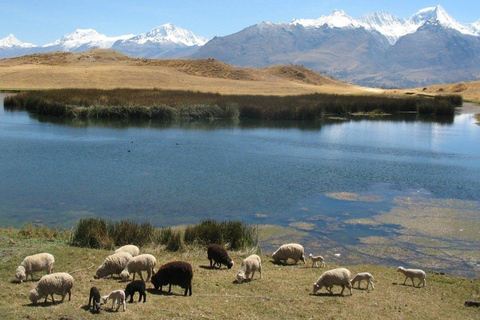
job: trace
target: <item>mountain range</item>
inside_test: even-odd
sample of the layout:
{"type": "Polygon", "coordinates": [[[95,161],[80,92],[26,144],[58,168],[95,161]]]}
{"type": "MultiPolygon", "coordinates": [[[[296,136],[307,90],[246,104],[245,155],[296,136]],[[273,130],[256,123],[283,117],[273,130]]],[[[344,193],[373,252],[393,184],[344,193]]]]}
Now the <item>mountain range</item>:
{"type": "Polygon", "coordinates": [[[336,9],[332,14],[315,19],[294,19],[289,23],[262,22],[230,35],[214,38],[209,41],[173,24],[165,24],[143,34],[108,37],[92,29],[80,29],[49,44],[38,46],[21,42],[11,35],[0,41],[0,58],[43,52],[59,51],[80,52],[96,47],[114,49],[133,57],[152,58],[214,58],[235,66],[252,67],[264,67],[281,64],[298,64],[339,79],[367,86],[396,87],[415,87],[441,83],[468,81],[480,79],[480,21],[468,24],[459,23],[440,5],[420,10],[408,19],[400,18],[386,12],[370,13],[358,19],[352,18],[342,11],[336,9]]]}

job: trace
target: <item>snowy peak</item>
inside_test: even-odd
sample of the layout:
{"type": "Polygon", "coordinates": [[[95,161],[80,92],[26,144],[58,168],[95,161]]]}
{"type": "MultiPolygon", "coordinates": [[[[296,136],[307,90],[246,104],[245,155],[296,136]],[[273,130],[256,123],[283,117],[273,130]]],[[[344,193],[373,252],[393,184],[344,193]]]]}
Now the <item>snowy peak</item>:
{"type": "Polygon", "coordinates": [[[36,45],[22,42],[16,38],[13,34],[10,34],[10,35],[2,39],[0,39],[0,48],[12,48],[16,47],[21,48],[29,48],[36,47],[36,45]]]}
{"type": "Polygon", "coordinates": [[[146,33],[135,36],[125,40],[124,42],[135,42],[139,44],[144,44],[149,41],[155,43],[168,43],[181,44],[187,46],[200,46],[204,45],[208,41],[205,38],[197,36],[192,32],[179,27],[170,23],[168,23],[155,28],[146,33]]]}
{"type": "Polygon", "coordinates": [[[414,26],[407,23],[406,19],[400,18],[389,13],[385,12],[377,12],[375,13],[369,13],[360,18],[359,21],[364,24],[365,28],[368,30],[373,30],[378,32],[386,37],[390,43],[390,44],[394,44],[398,39],[406,34],[414,32],[417,28],[414,26]]]}
{"type": "Polygon", "coordinates": [[[290,23],[293,25],[301,25],[307,28],[317,28],[326,25],[331,28],[349,28],[353,29],[363,27],[363,25],[357,20],[347,15],[344,11],[338,10],[334,10],[333,13],[328,16],[323,15],[323,16],[317,19],[295,19],[290,23]]]}
{"type": "Polygon", "coordinates": [[[477,20],[479,21],[470,24],[470,29],[471,27],[472,33],[473,31],[475,35],[480,36],[480,20],[477,20]]]}
{"type": "Polygon", "coordinates": [[[419,11],[411,17],[408,21],[411,25],[413,25],[417,28],[423,25],[427,22],[430,24],[437,24],[445,28],[453,29],[458,31],[463,34],[472,35],[476,35],[470,26],[459,23],[457,20],[447,13],[445,9],[440,4],[435,7],[430,7],[423,9],[419,11]]]}
{"type": "Polygon", "coordinates": [[[59,39],[54,42],[45,45],[42,47],[60,46],[63,50],[67,51],[71,51],[83,46],[92,47],[90,48],[96,47],[104,49],[111,48],[114,42],[128,38],[132,37],[132,35],[127,35],[116,37],[109,37],[103,34],[98,33],[95,29],[77,29],[73,33],[64,35],[61,39],[59,39]]]}

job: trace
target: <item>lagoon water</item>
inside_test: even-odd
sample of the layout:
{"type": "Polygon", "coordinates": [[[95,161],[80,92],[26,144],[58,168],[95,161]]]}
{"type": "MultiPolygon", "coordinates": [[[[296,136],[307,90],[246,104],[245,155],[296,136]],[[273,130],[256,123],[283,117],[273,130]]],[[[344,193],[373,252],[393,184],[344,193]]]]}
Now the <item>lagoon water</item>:
{"type": "MultiPolygon", "coordinates": [[[[406,224],[384,222],[351,224],[353,219],[368,219],[392,211],[402,199],[421,198],[423,202],[438,199],[466,204],[474,213],[471,223],[480,223],[480,129],[472,113],[458,113],[452,121],[436,121],[408,116],[401,118],[384,117],[379,119],[359,118],[348,120],[335,119],[318,122],[260,122],[256,121],[167,123],[147,121],[130,123],[126,122],[79,121],[36,117],[25,112],[4,110],[2,97],[0,108],[0,225],[21,227],[26,221],[54,226],[71,227],[79,218],[94,217],[148,221],[158,226],[167,226],[198,222],[206,218],[241,220],[251,224],[271,224],[290,226],[324,241],[323,250],[338,250],[361,243],[362,238],[394,238],[405,234],[406,224]]],[[[474,262],[464,259],[466,274],[471,276],[478,266],[474,262]]],[[[478,246],[480,233],[467,240],[478,246]]],[[[454,241],[446,236],[435,236],[437,240],[454,241]]],[[[417,236],[433,236],[417,230],[417,236]]],[[[306,250],[318,247],[309,242],[306,250]]],[[[412,250],[418,247],[410,242],[412,250]]]]}

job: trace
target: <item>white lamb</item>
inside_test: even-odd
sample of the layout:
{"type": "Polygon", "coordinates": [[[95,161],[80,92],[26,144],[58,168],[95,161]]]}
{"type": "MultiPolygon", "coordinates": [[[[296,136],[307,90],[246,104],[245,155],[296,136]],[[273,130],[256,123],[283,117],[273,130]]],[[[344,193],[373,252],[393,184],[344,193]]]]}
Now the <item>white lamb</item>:
{"type": "Polygon", "coordinates": [[[124,269],[120,274],[120,276],[124,281],[128,280],[131,273],[133,273],[133,280],[135,280],[135,274],[138,273],[141,279],[144,280],[141,271],[147,271],[147,277],[146,282],[148,282],[153,274],[155,273],[156,259],[153,255],[149,254],[142,254],[137,256],[130,259],[124,269]]]}
{"type": "Polygon", "coordinates": [[[120,305],[123,305],[123,311],[126,311],[126,305],[125,292],[122,290],[114,290],[107,295],[101,297],[102,299],[104,304],[106,304],[108,300],[108,299],[112,299],[112,310],[117,306],[115,311],[118,311],[120,305]]]}
{"type": "Polygon", "coordinates": [[[418,278],[420,281],[418,284],[418,288],[422,282],[424,288],[426,285],[426,274],[423,270],[419,269],[405,269],[405,268],[401,266],[397,268],[397,272],[399,272],[403,273],[406,277],[404,283],[405,286],[406,282],[406,281],[409,277],[412,281],[412,285],[415,286],[414,279],[414,278],[418,278]]]}
{"type": "Polygon", "coordinates": [[[258,270],[260,274],[260,278],[262,279],[262,273],[261,258],[257,255],[253,254],[255,255],[251,255],[243,260],[241,265],[241,269],[238,273],[237,275],[237,279],[238,283],[241,283],[247,279],[252,280],[255,272],[258,270]],[[251,277],[249,278],[250,273],[251,277]]]}
{"type": "Polygon", "coordinates": [[[29,274],[33,282],[33,273],[37,271],[41,271],[46,270],[48,274],[52,273],[53,269],[53,265],[55,261],[54,256],[49,253],[41,253],[25,257],[21,264],[17,268],[15,272],[15,276],[20,282],[20,284],[24,280],[28,280],[28,276],[29,274]]]}
{"type": "Polygon", "coordinates": [[[113,277],[113,274],[120,274],[125,268],[128,262],[132,257],[130,253],[126,252],[118,252],[120,253],[115,253],[107,257],[104,261],[102,265],[100,265],[96,271],[96,278],[104,278],[110,275],[113,277]]]}
{"type": "Polygon", "coordinates": [[[332,289],[334,285],[342,286],[341,296],[343,293],[346,286],[350,291],[350,295],[352,295],[352,287],[350,283],[350,271],[345,268],[337,268],[324,272],[319,278],[313,285],[313,293],[315,293],[323,287],[325,287],[330,294],[333,294],[332,289]]]}
{"type": "Polygon", "coordinates": [[[71,299],[71,290],[73,286],[74,279],[70,274],[66,273],[51,273],[53,274],[44,275],[39,281],[36,288],[30,291],[28,296],[31,302],[35,304],[37,303],[37,301],[45,297],[45,304],[49,295],[51,295],[52,301],[55,302],[53,294],[61,295],[62,297],[61,303],[63,302],[67,292],[69,296],[69,302],[71,299]]]}
{"type": "Polygon", "coordinates": [[[311,254],[309,254],[309,257],[312,261],[312,268],[314,267],[318,267],[318,263],[319,261],[321,262],[321,266],[322,268],[325,267],[325,264],[323,256],[319,255],[320,256],[314,256],[311,254]]]}
{"type": "Polygon", "coordinates": [[[285,265],[287,261],[286,260],[291,259],[295,261],[295,265],[299,260],[301,260],[305,263],[306,263],[304,253],[304,248],[302,245],[294,243],[289,243],[291,244],[285,244],[283,245],[279,248],[272,254],[272,258],[274,259],[275,263],[279,263],[281,260],[285,265]]]}
{"type": "Polygon", "coordinates": [[[125,245],[115,250],[115,253],[123,252],[127,252],[129,253],[134,257],[138,255],[139,255],[140,251],[138,247],[134,245],[125,245]]]}
{"type": "Polygon", "coordinates": [[[360,289],[361,281],[364,280],[367,282],[367,288],[365,289],[368,289],[370,284],[371,284],[373,290],[375,289],[374,284],[373,282],[374,278],[371,274],[367,272],[362,272],[364,273],[357,273],[353,279],[351,281],[352,288],[354,286],[355,282],[358,282],[358,289],[360,289]]]}

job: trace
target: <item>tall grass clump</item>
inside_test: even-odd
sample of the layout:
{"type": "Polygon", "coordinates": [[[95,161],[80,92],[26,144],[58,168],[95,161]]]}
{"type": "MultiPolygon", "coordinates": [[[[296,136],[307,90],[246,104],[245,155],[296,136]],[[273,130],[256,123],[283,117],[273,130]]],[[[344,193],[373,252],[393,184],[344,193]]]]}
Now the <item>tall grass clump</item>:
{"type": "Polygon", "coordinates": [[[26,239],[39,238],[43,239],[47,239],[51,241],[62,240],[66,240],[68,237],[68,232],[59,230],[55,228],[48,227],[41,224],[40,225],[36,225],[29,223],[24,225],[19,231],[19,236],[26,239]]]}

